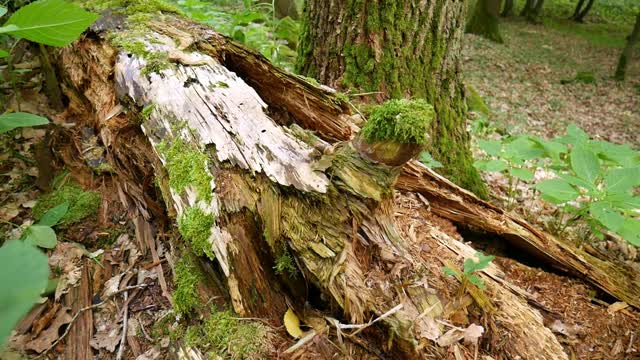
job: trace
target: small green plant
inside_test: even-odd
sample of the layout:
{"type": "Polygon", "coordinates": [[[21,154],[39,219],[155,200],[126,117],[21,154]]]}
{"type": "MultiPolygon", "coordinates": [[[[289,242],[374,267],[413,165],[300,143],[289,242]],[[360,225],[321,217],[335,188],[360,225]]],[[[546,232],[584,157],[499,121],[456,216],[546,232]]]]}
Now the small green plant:
{"type": "Polygon", "coordinates": [[[280,275],[287,274],[292,278],[296,278],[298,274],[297,268],[295,264],[295,261],[289,251],[285,247],[285,249],[280,256],[276,258],[274,269],[276,274],[280,275]]]}
{"type": "MultiPolygon", "coordinates": [[[[558,206],[561,225],[555,227],[556,232],[562,233],[570,226],[579,222],[587,222],[592,234],[598,238],[603,238],[605,230],[617,234],[633,245],[640,246],[640,221],[635,218],[640,214],[640,199],[636,190],[640,183],[640,154],[627,145],[620,145],[592,139],[580,128],[573,124],[568,126],[566,135],[552,140],[546,140],[531,136],[508,137],[499,141],[478,141],[479,146],[490,158],[476,162],[478,169],[505,173],[511,185],[514,178],[528,182],[533,180],[532,167],[542,167],[554,174],[554,178],[542,181],[533,187],[541,193],[543,199],[558,206]]],[[[510,197],[515,195],[510,191],[510,197]]]]}
{"type": "Polygon", "coordinates": [[[474,257],[466,259],[463,264],[463,271],[461,272],[448,266],[443,267],[443,271],[446,275],[453,276],[465,286],[470,283],[481,289],[485,288],[484,280],[475,273],[488,267],[490,263],[495,257],[490,255],[486,256],[480,252],[477,252],[474,257]]]}
{"type": "Polygon", "coordinates": [[[515,203],[516,193],[519,182],[531,182],[534,178],[534,170],[535,162],[531,161],[543,155],[544,151],[539,147],[537,143],[527,136],[514,136],[505,138],[502,140],[478,140],[478,145],[489,157],[488,159],[478,160],[474,164],[478,169],[482,171],[503,173],[508,178],[508,189],[507,193],[509,197],[508,208],[512,207],[515,203]]]}
{"type": "Polygon", "coordinates": [[[32,305],[36,302],[47,285],[49,273],[47,257],[35,247],[22,241],[14,240],[5,243],[0,249],[0,351],[4,346],[5,342],[20,319],[31,309],[32,305]]]}
{"type": "MultiPolygon", "coordinates": [[[[44,45],[59,47],[66,46],[78,38],[83,31],[97,19],[99,15],[85,11],[77,5],[68,3],[63,0],[41,0],[29,4],[17,10],[0,29],[0,37],[4,34],[11,35],[18,38],[23,38],[44,45]]],[[[48,119],[32,114],[17,112],[18,113],[0,115],[0,134],[19,127],[27,127],[48,124],[48,119]]],[[[9,57],[12,51],[0,49],[0,58],[9,57]]],[[[0,5],[0,16],[6,15],[7,9],[0,5]]],[[[10,69],[12,68],[10,60],[10,69]]]]}
{"type": "Polygon", "coordinates": [[[426,151],[422,151],[419,155],[418,159],[421,163],[430,168],[442,168],[443,164],[440,162],[434,159],[430,153],[426,151]]]}
{"type": "Polygon", "coordinates": [[[61,221],[67,213],[69,208],[69,203],[65,202],[49,210],[42,216],[38,222],[26,228],[23,234],[22,240],[26,243],[38,246],[42,248],[51,249],[55,247],[57,243],[57,237],[53,227],[61,221]]]}

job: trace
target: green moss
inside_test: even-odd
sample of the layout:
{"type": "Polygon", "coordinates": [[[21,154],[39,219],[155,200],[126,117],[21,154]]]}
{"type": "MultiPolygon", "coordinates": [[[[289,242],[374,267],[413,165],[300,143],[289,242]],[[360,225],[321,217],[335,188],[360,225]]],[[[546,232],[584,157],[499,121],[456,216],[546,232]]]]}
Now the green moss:
{"type": "Polygon", "coordinates": [[[193,326],[188,329],[185,340],[188,345],[197,347],[199,349],[205,351],[213,358],[219,357],[227,359],[261,359],[268,358],[271,352],[271,341],[272,335],[270,329],[261,323],[254,321],[239,319],[236,314],[230,311],[219,311],[213,308],[210,317],[200,326],[193,326]]]}
{"type": "Polygon", "coordinates": [[[378,141],[390,140],[404,144],[418,144],[423,145],[426,141],[426,136],[428,128],[435,115],[435,113],[432,106],[422,99],[412,100],[398,99],[388,101],[381,105],[373,107],[368,120],[362,130],[362,134],[367,141],[372,143],[378,141]]]}
{"type": "Polygon", "coordinates": [[[142,109],[141,114],[144,120],[148,120],[151,114],[155,108],[155,104],[151,104],[147,106],[146,106],[142,109]]]}
{"type": "Polygon", "coordinates": [[[184,14],[179,9],[179,8],[167,2],[160,0],[90,0],[78,2],[85,8],[95,11],[103,11],[107,9],[112,9],[122,14],[131,15],[142,13],[151,14],[160,12],[167,13],[184,14]]]}
{"type": "Polygon", "coordinates": [[[471,84],[466,86],[467,92],[466,100],[467,106],[470,111],[478,112],[486,115],[490,115],[490,110],[479,93],[471,84]]]}
{"type": "Polygon", "coordinates": [[[211,184],[212,178],[207,171],[207,159],[206,155],[188,145],[181,139],[176,139],[169,148],[159,146],[159,150],[163,152],[166,157],[166,165],[169,175],[169,186],[179,193],[182,193],[188,186],[192,186],[198,193],[198,198],[207,202],[212,201],[212,193],[211,184]]]}
{"type": "Polygon", "coordinates": [[[141,72],[144,77],[153,73],[159,73],[163,70],[171,68],[171,64],[168,59],[168,54],[164,52],[153,52],[155,53],[150,53],[145,57],[146,63],[141,72]]]}
{"type": "Polygon", "coordinates": [[[190,254],[179,259],[176,265],[174,283],[176,287],[173,294],[173,306],[176,312],[180,314],[187,314],[194,310],[201,302],[198,292],[198,284],[202,279],[197,264],[190,254]]]}
{"type": "Polygon", "coordinates": [[[215,220],[211,214],[207,214],[201,209],[197,207],[192,207],[187,209],[178,221],[178,228],[182,236],[191,243],[192,249],[197,256],[201,256],[205,255],[209,258],[213,260],[214,256],[211,243],[208,240],[211,234],[211,230],[215,223],[215,220]]]}
{"type": "Polygon", "coordinates": [[[54,191],[41,197],[33,209],[34,218],[38,220],[50,209],[66,202],[70,204],[67,212],[61,220],[59,225],[71,225],[97,213],[101,203],[101,197],[97,192],[85,191],[78,185],[68,178],[64,179],[60,178],[54,181],[54,191]]]}

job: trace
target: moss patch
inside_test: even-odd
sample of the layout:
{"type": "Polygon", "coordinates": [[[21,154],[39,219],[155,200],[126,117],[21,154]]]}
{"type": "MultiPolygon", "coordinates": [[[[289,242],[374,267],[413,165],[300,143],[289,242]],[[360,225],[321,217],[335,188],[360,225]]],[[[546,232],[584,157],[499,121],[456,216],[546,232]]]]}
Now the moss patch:
{"type": "Polygon", "coordinates": [[[92,0],[79,2],[85,8],[95,11],[103,11],[107,9],[113,9],[123,14],[130,15],[141,13],[151,14],[161,12],[168,13],[183,14],[179,9],[179,8],[167,2],[160,0],[92,0]]]}
{"type": "Polygon", "coordinates": [[[173,304],[175,311],[181,314],[187,314],[192,311],[200,304],[201,300],[198,294],[198,284],[201,280],[201,276],[198,268],[192,256],[188,255],[179,259],[175,268],[175,276],[174,281],[176,288],[173,294],[173,304]]]}
{"type": "Polygon", "coordinates": [[[271,339],[272,335],[270,329],[261,323],[254,321],[239,319],[236,314],[230,311],[219,311],[214,308],[210,316],[201,326],[189,328],[185,337],[186,345],[193,346],[205,351],[213,358],[217,356],[227,359],[261,359],[268,358],[271,352],[271,339]]]}
{"type": "Polygon", "coordinates": [[[481,113],[488,116],[490,115],[490,109],[486,104],[482,97],[475,88],[471,85],[466,85],[467,92],[466,101],[468,109],[475,112],[481,113]]]}
{"type": "Polygon", "coordinates": [[[214,256],[210,242],[208,240],[211,234],[211,228],[215,225],[215,220],[211,214],[207,214],[201,209],[197,207],[193,207],[186,210],[179,220],[178,223],[178,228],[182,236],[191,243],[192,249],[197,256],[201,256],[205,255],[209,258],[213,260],[214,256]]]}
{"type": "Polygon", "coordinates": [[[64,183],[59,179],[54,181],[54,189],[52,192],[41,197],[33,209],[33,216],[38,221],[46,212],[54,207],[66,202],[70,204],[67,212],[61,220],[59,225],[71,225],[97,213],[101,203],[101,197],[97,192],[85,191],[78,185],[69,180],[64,183]],[[61,183],[56,186],[55,183],[61,183]]]}
{"type": "Polygon", "coordinates": [[[423,99],[412,100],[400,99],[394,99],[372,108],[369,118],[362,130],[362,134],[367,141],[372,143],[378,141],[390,140],[404,144],[418,144],[423,145],[426,141],[426,136],[428,127],[435,115],[434,108],[423,99]]]}
{"type": "Polygon", "coordinates": [[[207,202],[212,201],[212,193],[211,184],[212,178],[207,171],[207,158],[205,154],[191,147],[181,139],[176,139],[169,148],[163,151],[167,161],[166,167],[169,174],[169,186],[179,193],[181,193],[189,186],[193,186],[198,194],[198,198],[207,202]]]}

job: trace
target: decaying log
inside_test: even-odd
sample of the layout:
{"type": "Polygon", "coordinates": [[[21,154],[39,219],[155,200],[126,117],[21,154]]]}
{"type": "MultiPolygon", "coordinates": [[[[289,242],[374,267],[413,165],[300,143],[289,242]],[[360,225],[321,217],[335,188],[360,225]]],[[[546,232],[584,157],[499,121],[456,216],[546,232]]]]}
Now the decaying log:
{"type": "MultiPolygon", "coordinates": [[[[554,245],[554,239],[499,211],[414,163],[402,166],[405,161],[375,162],[362,155],[363,140],[356,135],[357,125],[349,123],[348,107],[328,91],[271,66],[264,58],[209,30],[168,15],[163,22],[149,23],[149,30],[136,38],[148,52],[165,54],[172,63],[167,68],[149,72],[145,57],[113,48],[103,36],[86,37],[60,52],[58,60],[74,120],[96,128],[109,152],[109,160],[122,178],[143,177],[156,173],[170,213],[182,227],[196,213],[208,219],[205,241],[189,239],[189,231],[182,231],[193,248],[217,263],[224,273],[234,309],[242,315],[281,319],[287,307],[286,294],[296,294],[273,270],[274,260],[286,251],[292,252],[302,272],[350,322],[362,323],[398,307],[397,311],[382,320],[406,347],[425,354],[448,335],[447,320],[462,307],[454,293],[458,282],[442,274],[441,266],[473,256],[473,249],[434,228],[418,237],[403,236],[394,218],[393,186],[421,193],[439,215],[495,233],[505,234],[542,252],[550,246],[558,248],[551,258],[571,271],[580,272],[576,262],[565,260],[574,250],[567,246],[554,245]],[[533,234],[547,242],[533,241],[533,234]]],[[[491,266],[483,277],[487,285],[484,317],[492,338],[501,340],[482,352],[532,359],[568,359],[557,339],[543,324],[540,315],[518,295],[519,290],[500,279],[499,270],[491,266]]],[[[619,298],[619,289],[604,285],[604,278],[587,274],[581,275],[619,298]]],[[[135,202],[145,202],[141,189],[136,189],[135,202]]],[[[593,265],[592,272],[603,270],[593,265]]]]}

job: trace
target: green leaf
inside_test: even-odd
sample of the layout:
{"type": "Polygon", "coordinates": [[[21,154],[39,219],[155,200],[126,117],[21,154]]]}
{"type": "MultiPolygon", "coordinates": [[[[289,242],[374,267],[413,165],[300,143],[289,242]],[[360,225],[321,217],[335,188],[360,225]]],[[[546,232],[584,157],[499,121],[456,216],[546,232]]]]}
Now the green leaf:
{"type": "Polygon", "coordinates": [[[475,166],[480,170],[490,172],[500,172],[508,168],[508,167],[507,163],[501,160],[483,160],[475,162],[474,166],[475,166]]]}
{"type": "Polygon", "coordinates": [[[430,168],[442,168],[443,164],[433,158],[429,152],[425,151],[424,151],[420,153],[419,160],[422,163],[426,166],[430,168]]]}
{"type": "Polygon", "coordinates": [[[562,203],[574,200],[579,196],[579,192],[569,183],[561,179],[551,179],[539,183],[535,185],[535,188],[539,190],[542,194],[546,195],[548,199],[555,203],[562,203]]]}
{"type": "Polygon", "coordinates": [[[48,119],[43,117],[28,113],[20,112],[11,113],[0,115],[0,134],[5,133],[16,128],[23,127],[28,127],[42,125],[49,123],[48,119]]]}
{"type": "Polygon", "coordinates": [[[562,152],[563,153],[567,153],[567,146],[559,142],[551,140],[552,141],[548,141],[538,137],[531,137],[531,140],[537,144],[538,146],[542,148],[547,157],[560,162],[562,152]]]}
{"type": "Polygon", "coordinates": [[[7,12],[8,11],[6,7],[0,6],[0,17],[4,16],[7,12]]]}
{"type": "Polygon", "coordinates": [[[467,280],[481,289],[485,289],[485,284],[483,280],[478,276],[474,274],[469,274],[471,275],[467,275],[467,280]]]}
{"type": "Polygon", "coordinates": [[[625,221],[625,217],[621,215],[618,211],[612,208],[608,203],[604,202],[594,202],[589,205],[589,209],[591,216],[600,222],[604,226],[610,230],[616,232],[622,227],[625,221]]]}
{"type": "Polygon", "coordinates": [[[456,278],[460,275],[458,271],[451,268],[447,266],[446,266],[442,268],[442,270],[444,274],[449,276],[456,277],[456,278]]]}
{"type": "Polygon", "coordinates": [[[534,178],[534,173],[531,171],[527,169],[521,168],[513,168],[509,169],[509,171],[512,176],[522,180],[525,181],[532,181],[534,178]]]}
{"type": "Polygon", "coordinates": [[[626,219],[624,225],[616,232],[628,242],[636,246],[640,246],[640,221],[633,219],[626,219]]]}
{"type": "Polygon", "coordinates": [[[10,54],[10,53],[2,49],[0,49],[0,58],[4,58],[9,56],[10,54]]]}
{"type": "Polygon", "coordinates": [[[8,25],[0,27],[0,34],[4,33],[8,33],[10,32],[19,30],[19,26],[18,28],[16,25],[8,25]]]}
{"type": "Polygon", "coordinates": [[[28,242],[43,248],[51,249],[55,247],[57,243],[57,237],[54,230],[50,226],[40,225],[31,225],[25,230],[24,241],[28,242]]]}
{"type": "Polygon", "coordinates": [[[636,168],[609,169],[605,176],[605,186],[606,192],[615,193],[629,193],[636,186],[640,185],[640,167],[634,167],[636,168]]]}
{"type": "Polygon", "coordinates": [[[4,345],[6,340],[17,323],[31,308],[38,299],[40,294],[47,284],[49,271],[47,257],[34,247],[19,241],[12,240],[5,243],[0,249],[0,350],[4,345]]]}
{"type": "Polygon", "coordinates": [[[84,10],[77,5],[61,0],[41,0],[32,3],[21,8],[12,15],[5,25],[12,25],[17,26],[17,29],[3,31],[15,36],[24,38],[34,42],[52,46],[62,47],[69,44],[79,37],[81,33],[99,17],[99,15],[84,10]]]}
{"type": "Polygon", "coordinates": [[[65,202],[47,211],[38,222],[37,224],[40,225],[50,226],[54,226],[65,216],[68,211],[69,207],[69,202],[65,202]]]}
{"type": "Polygon", "coordinates": [[[589,141],[589,136],[580,128],[575,124],[571,123],[567,128],[567,134],[557,140],[562,143],[567,144],[571,144],[575,145],[584,143],[589,141]]]}
{"type": "Polygon", "coordinates": [[[595,184],[595,182],[600,173],[600,162],[596,154],[585,146],[581,145],[576,145],[572,151],[570,156],[571,158],[571,166],[576,175],[590,183],[595,184]]]}
{"type": "Polygon", "coordinates": [[[507,157],[516,161],[523,161],[538,158],[544,155],[544,151],[537,146],[537,144],[532,141],[526,136],[519,136],[513,141],[505,145],[505,152],[507,157]]]}
{"type": "Polygon", "coordinates": [[[489,264],[495,257],[490,255],[486,256],[480,252],[476,252],[473,258],[469,258],[464,261],[463,269],[465,274],[470,274],[476,271],[485,269],[489,264]]]}
{"type": "Polygon", "coordinates": [[[640,165],[640,152],[633,150],[629,144],[615,144],[604,141],[590,141],[590,147],[597,152],[600,157],[616,165],[624,167],[634,167],[640,165]]]}
{"type": "MultiPolygon", "coordinates": [[[[640,209],[640,197],[635,196],[630,198],[626,193],[624,196],[617,197],[613,199],[609,196],[607,196],[606,200],[611,202],[613,205],[622,210],[636,210],[640,209]]],[[[609,195],[611,194],[606,194],[609,195]]]]}
{"type": "Polygon", "coordinates": [[[502,143],[500,141],[492,140],[478,140],[478,145],[480,149],[481,149],[487,154],[491,156],[499,156],[501,152],[502,147],[502,143]]]}
{"type": "Polygon", "coordinates": [[[596,191],[597,189],[595,185],[582,179],[572,175],[566,174],[558,174],[558,177],[572,185],[581,187],[591,191],[596,191]]]}

